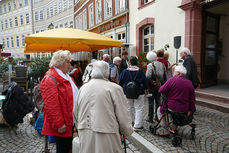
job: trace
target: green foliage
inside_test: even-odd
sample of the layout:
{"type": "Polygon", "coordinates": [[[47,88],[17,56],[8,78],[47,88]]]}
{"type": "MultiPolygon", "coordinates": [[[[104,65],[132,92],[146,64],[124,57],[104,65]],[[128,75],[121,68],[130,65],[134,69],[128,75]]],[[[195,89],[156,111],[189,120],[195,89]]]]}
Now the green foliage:
{"type": "Polygon", "coordinates": [[[146,73],[147,65],[149,62],[146,58],[146,54],[148,53],[145,52],[140,52],[138,56],[138,62],[139,68],[145,71],[146,73]]]}
{"type": "Polygon", "coordinates": [[[37,81],[38,81],[39,78],[41,80],[44,76],[44,74],[48,71],[49,67],[50,57],[42,57],[41,59],[39,58],[33,58],[31,61],[30,66],[31,70],[31,74],[34,80],[37,81]]]}
{"type": "Polygon", "coordinates": [[[15,65],[16,63],[16,62],[13,58],[10,62],[7,57],[4,57],[0,56],[0,73],[4,73],[4,72],[8,71],[8,65],[10,64],[15,65]]]}

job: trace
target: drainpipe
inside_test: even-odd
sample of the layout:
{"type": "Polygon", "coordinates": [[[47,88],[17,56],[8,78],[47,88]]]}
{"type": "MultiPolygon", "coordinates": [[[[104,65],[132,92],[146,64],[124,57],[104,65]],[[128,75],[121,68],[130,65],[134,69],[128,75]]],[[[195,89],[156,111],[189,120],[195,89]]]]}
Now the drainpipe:
{"type": "MultiPolygon", "coordinates": [[[[126,17],[125,26],[126,32],[125,43],[128,44],[129,42],[129,5],[128,0],[125,0],[126,10],[126,17]]],[[[127,51],[129,56],[130,55],[129,52],[129,46],[127,46],[127,51]]]]}

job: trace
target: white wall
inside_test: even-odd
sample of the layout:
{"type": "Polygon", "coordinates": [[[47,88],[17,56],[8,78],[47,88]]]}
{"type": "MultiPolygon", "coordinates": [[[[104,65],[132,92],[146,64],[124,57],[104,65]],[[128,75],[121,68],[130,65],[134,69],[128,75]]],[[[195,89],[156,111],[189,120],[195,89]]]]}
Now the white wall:
{"type": "Polygon", "coordinates": [[[130,47],[130,55],[136,55],[136,25],[144,19],[146,18],[150,18],[150,17],[155,19],[155,25],[154,23],[155,31],[155,50],[157,50],[163,48],[165,44],[169,44],[171,46],[168,50],[169,54],[170,52],[170,57],[169,62],[174,63],[176,58],[176,54],[175,49],[173,46],[173,37],[178,35],[182,36],[182,39],[181,48],[184,47],[185,22],[185,12],[179,8],[177,7],[181,5],[181,0],[155,0],[155,2],[146,7],[139,10],[138,9],[138,1],[136,0],[132,0],[128,3],[130,3],[130,43],[135,45],[130,47]]]}
{"type": "Polygon", "coordinates": [[[229,72],[228,74],[229,68],[229,42],[228,44],[229,40],[229,16],[223,16],[221,17],[220,28],[220,39],[222,39],[223,43],[223,49],[222,54],[223,56],[219,58],[220,70],[220,72],[218,74],[218,79],[225,80],[223,81],[228,81],[229,83],[229,72]]]}

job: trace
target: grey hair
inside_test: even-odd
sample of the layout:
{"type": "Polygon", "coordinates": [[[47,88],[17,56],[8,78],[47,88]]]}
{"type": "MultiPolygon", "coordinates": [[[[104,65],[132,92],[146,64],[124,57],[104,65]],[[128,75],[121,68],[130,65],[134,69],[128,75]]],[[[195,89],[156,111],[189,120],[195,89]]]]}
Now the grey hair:
{"type": "Polygon", "coordinates": [[[156,60],[157,58],[157,56],[155,52],[153,51],[149,51],[146,56],[147,60],[151,61],[151,62],[156,60]]]}
{"type": "Polygon", "coordinates": [[[64,64],[67,60],[71,61],[72,58],[71,55],[70,51],[66,50],[59,50],[55,52],[54,53],[49,64],[50,69],[52,67],[58,67],[64,64]]]}
{"type": "Polygon", "coordinates": [[[113,60],[113,64],[114,63],[117,61],[121,61],[122,59],[121,58],[117,56],[117,58],[116,56],[113,60]]]}
{"type": "Polygon", "coordinates": [[[104,79],[108,78],[109,74],[109,64],[107,62],[103,61],[97,61],[93,63],[93,69],[91,75],[92,78],[97,78],[104,79]]]}
{"type": "Polygon", "coordinates": [[[187,72],[186,68],[182,65],[178,65],[177,67],[176,65],[174,72],[178,72],[184,75],[188,74],[187,73],[187,72]]]}
{"type": "Polygon", "coordinates": [[[186,53],[187,55],[191,55],[191,53],[189,49],[187,48],[183,48],[181,51],[181,53],[186,53]]]}
{"type": "Polygon", "coordinates": [[[107,57],[109,58],[110,57],[109,54],[104,54],[103,57],[103,59],[107,57]]]}

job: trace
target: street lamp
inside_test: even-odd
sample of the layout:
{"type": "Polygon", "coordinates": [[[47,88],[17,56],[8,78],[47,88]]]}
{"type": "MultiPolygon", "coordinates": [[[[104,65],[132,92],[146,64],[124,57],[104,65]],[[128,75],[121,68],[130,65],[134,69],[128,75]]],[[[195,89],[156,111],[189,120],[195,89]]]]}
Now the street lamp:
{"type": "Polygon", "coordinates": [[[54,29],[54,25],[51,23],[50,25],[49,23],[48,30],[54,29]]]}

